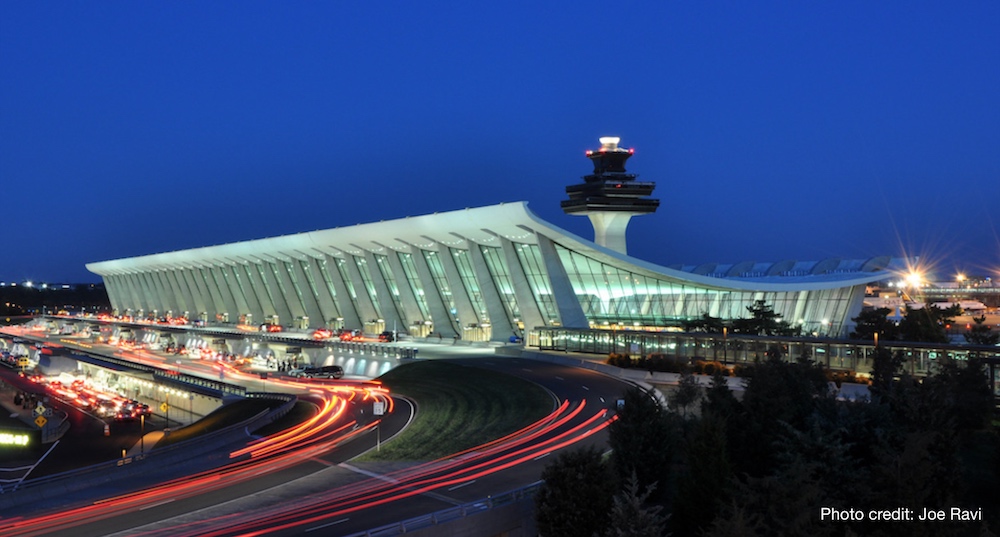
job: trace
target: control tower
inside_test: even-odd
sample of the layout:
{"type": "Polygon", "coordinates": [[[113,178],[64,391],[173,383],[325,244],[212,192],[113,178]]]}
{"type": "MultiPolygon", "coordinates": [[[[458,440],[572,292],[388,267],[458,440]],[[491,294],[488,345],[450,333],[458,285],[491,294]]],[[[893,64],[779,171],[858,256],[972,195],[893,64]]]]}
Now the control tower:
{"type": "Polygon", "coordinates": [[[586,156],[595,164],[593,173],[583,177],[584,183],[565,187],[569,198],[561,202],[564,213],[589,216],[596,235],[593,242],[626,255],[627,247],[625,231],[632,216],[655,212],[661,200],[648,198],[656,186],[654,182],[635,182],[637,175],[625,171],[625,162],[635,150],[618,147],[619,137],[601,137],[601,149],[587,151],[586,156]]]}

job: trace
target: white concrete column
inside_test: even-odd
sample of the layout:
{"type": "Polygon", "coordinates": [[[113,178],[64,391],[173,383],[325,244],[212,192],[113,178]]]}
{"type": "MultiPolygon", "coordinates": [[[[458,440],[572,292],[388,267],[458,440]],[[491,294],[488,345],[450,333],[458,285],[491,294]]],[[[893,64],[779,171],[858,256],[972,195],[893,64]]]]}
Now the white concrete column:
{"type": "Polygon", "coordinates": [[[566,327],[579,328],[589,328],[589,323],[572,286],[565,268],[552,241],[547,237],[536,234],[539,244],[539,248],[550,282],[550,288],[553,294],[562,325],[566,327]]]}

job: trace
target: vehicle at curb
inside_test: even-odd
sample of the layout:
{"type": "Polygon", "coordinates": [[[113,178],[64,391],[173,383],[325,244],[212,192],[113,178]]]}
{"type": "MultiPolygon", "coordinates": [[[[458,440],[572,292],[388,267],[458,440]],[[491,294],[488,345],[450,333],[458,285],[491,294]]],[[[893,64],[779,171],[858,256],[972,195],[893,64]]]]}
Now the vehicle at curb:
{"type": "Polygon", "coordinates": [[[310,366],[294,369],[288,372],[289,376],[300,378],[333,379],[341,379],[344,375],[344,371],[342,367],[335,365],[315,367],[310,366]]]}

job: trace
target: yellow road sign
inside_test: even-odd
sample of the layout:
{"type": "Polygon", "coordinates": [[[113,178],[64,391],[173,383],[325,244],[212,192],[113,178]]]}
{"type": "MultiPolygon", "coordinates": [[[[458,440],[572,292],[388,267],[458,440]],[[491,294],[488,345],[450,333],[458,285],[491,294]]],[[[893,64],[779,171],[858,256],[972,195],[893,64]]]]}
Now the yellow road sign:
{"type": "Polygon", "coordinates": [[[169,409],[169,405],[165,402],[162,402],[160,406],[160,410],[163,412],[165,412],[169,409]]]}
{"type": "Polygon", "coordinates": [[[45,424],[46,424],[48,420],[43,416],[38,416],[34,421],[34,422],[39,428],[43,428],[45,424]]]}

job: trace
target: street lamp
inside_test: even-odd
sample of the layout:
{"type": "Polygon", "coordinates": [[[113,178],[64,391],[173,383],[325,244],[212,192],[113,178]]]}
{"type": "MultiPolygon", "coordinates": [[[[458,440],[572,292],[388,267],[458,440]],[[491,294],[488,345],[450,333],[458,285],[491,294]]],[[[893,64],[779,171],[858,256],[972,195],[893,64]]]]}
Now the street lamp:
{"type": "Polygon", "coordinates": [[[728,350],[727,336],[728,334],[728,327],[723,326],[723,338],[724,344],[723,348],[724,354],[724,364],[728,364],[728,356],[727,358],[728,350]]]}

